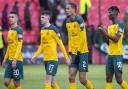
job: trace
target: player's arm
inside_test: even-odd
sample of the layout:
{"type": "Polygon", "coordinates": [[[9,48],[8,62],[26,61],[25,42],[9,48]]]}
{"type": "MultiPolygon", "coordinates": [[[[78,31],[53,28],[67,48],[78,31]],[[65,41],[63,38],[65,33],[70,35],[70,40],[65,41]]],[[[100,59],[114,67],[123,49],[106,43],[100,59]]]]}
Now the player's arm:
{"type": "Polygon", "coordinates": [[[53,36],[58,44],[60,48],[63,53],[66,60],[67,64],[70,64],[70,61],[66,51],[61,39],[60,34],[59,32],[55,33],[57,32],[54,32],[53,36]]]}
{"type": "Polygon", "coordinates": [[[103,40],[108,44],[109,44],[109,41],[107,37],[105,36],[103,36],[103,40]]]}
{"type": "Polygon", "coordinates": [[[4,64],[5,64],[7,60],[9,55],[8,52],[8,48],[7,46],[7,50],[5,54],[4,59],[2,63],[2,66],[4,66],[4,64]]]}
{"type": "MultiPolygon", "coordinates": [[[[109,39],[104,35],[102,35],[104,41],[108,44],[109,44],[109,39]]],[[[98,29],[97,27],[98,32],[103,33],[101,31],[103,24],[101,23],[98,27],[98,29]]],[[[107,31],[107,30],[106,29],[106,31],[107,31]]]]}
{"type": "Polygon", "coordinates": [[[32,60],[33,64],[35,62],[38,56],[42,53],[43,49],[42,42],[42,38],[40,41],[40,44],[37,50],[31,60],[32,60]]]}
{"type": "Polygon", "coordinates": [[[70,55],[71,53],[71,41],[69,40],[71,40],[69,31],[68,34],[68,51],[70,55]]]}
{"type": "Polygon", "coordinates": [[[16,52],[14,58],[14,59],[18,60],[17,59],[20,53],[22,48],[23,38],[23,33],[22,29],[18,29],[17,33],[18,35],[18,44],[16,50],[16,52]]]}
{"type": "Polygon", "coordinates": [[[119,28],[116,35],[114,36],[113,36],[109,34],[108,35],[107,29],[103,26],[100,27],[100,29],[104,36],[105,36],[109,39],[115,42],[118,42],[119,38],[120,38],[122,33],[123,33],[123,26],[119,25],[119,28]]]}
{"type": "Polygon", "coordinates": [[[35,52],[34,57],[36,57],[36,58],[42,53],[43,49],[43,47],[41,43],[40,44],[37,51],[35,52]]]}
{"type": "Polygon", "coordinates": [[[80,45],[78,49],[79,52],[77,53],[79,53],[82,48],[84,40],[84,36],[86,35],[84,31],[85,27],[84,29],[84,19],[83,21],[82,17],[79,17],[77,20],[80,27],[80,45]]]}
{"type": "Polygon", "coordinates": [[[59,31],[58,33],[53,32],[55,33],[53,35],[60,48],[63,53],[66,60],[68,59],[68,56],[63,44],[61,39],[59,31]]]}

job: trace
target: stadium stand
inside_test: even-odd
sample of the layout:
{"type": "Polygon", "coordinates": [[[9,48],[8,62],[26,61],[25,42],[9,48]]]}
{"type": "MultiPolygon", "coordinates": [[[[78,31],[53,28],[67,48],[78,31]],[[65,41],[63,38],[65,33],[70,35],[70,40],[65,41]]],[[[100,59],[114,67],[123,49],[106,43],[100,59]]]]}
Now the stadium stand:
{"type": "MultiPolygon", "coordinates": [[[[37,32],[39,27],[38,26],[38,21],[40,10],[40,5],[38,1],[39,0],[30,0],[31,1],[30,10],[31,18],[32,28],[32,32],[29,32],[24,29],[23,28],[24,32],[24,44],[34,44],[39,43],[37,41],[37,37],[38,33],[37,32]]],[[[7,3],[9,5],[8,10],[8,12],[12,10],[13,4],[14,6],[15,1],[18,1],[19,3],[19,10],[20,24],[19,22],[20,26],[24,27],[25,26],[24,17],[24,12],[25,2],[29,0],[1,0],[0,1],[0,21],[2,16],[2,11],[5,3],[7,3]]],[[[7,33],[8,32],[5,28],[4,33],[4,37],[7,44],[7,37],[6,39],[7,33]]],[[[0,26],[2,24],[1,20],[0,22],[0,26]]]]}

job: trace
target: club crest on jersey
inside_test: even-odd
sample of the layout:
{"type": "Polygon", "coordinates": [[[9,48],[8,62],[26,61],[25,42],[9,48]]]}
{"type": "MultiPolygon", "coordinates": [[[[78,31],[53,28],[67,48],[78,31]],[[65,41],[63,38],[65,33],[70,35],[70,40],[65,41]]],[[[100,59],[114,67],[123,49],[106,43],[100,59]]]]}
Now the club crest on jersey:
{"type": "Polygon", "coordinates": [[[76,28],[76,25],[74,25],[74,28],[76,28]]]}

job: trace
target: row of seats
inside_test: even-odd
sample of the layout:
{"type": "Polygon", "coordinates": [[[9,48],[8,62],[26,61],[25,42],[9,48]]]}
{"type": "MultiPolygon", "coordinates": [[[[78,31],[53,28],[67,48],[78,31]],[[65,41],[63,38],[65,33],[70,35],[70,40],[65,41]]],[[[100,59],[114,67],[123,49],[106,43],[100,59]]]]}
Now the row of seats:
{"type": "Polygon", "coordinates": [[[118,6],[120,10],[119,19],[123,21],[123,19],[126,9],[128,9],[128,0],[110,0],[112,1],[108,0],[100,0],[101,2],[101,15],[100,17],[98,11],[99,13],[99,0],[91,0],[92,4],[92,7],[90,12],[89,13],[89,17],[88,15],[89,19],[91,25],[92,24],[96,26],[99,24],[99,20],[100,18],[102,22],[106,25],[110,24],[109,23],[109,21],[107,15],[107,11],[110,6],[114,5],[118,6]]]}
{"type": "MultiPolygon", "coordinates": [[[[126,10],[127,8],[128,10],[128,0],[110,0],[112,1],[108,0],[100,0],[101,2],[101,16],[99,16],[99,0],[91,0],[92,4],[92,7],[90,11],[88,16],[89,22],[89,23],[95,25],[93,26],[97,26],[98,25],[100,21],[99,20],[101,19],[105,25],[108,25],[109,21],[107,15],[107,9],[112,5],[116,5],[120,8],[120,12],[119,17],[121,19],[123,19],[124,14],[126,10]]],[[[39,22],[38,22],[40,10],[40,6],[38,0],[30,0],[31,2],[30,10],[31,16],[32,30],[31,32],[27,31],[24,28],[24,43],[27,44],[34,44],[38,43],[38,34],[39,36],[38,26],[39,22]]],[[[20,26],[21,25],[23,27],[25,26],[24,17],[24,12],[25,2],[29,0],[18,0],[19,2],[19,16],[21,20],[20,26]]],[[[13,4],[14,6],[14,2],[17,0],[0,0],[0,19],[1,21],[2,11],[5,3],[8,3],[9,6],[8,11],[11,11],[12,9],[13,4]]],[[[7,41],[7,36],[6,38],[7,31],[4,31],[4,36],[6,43],[7,41]]],[[[71,0],[71,2],[74,2],[79,5],[79,0],[71,0]]],[[[1,22],[0,20],[0,24],[1,26],[1,22]]]]}
{"type": "MultiPolygon", "coordinates": [[[[24,39],[23,37],[24,44],[35,44],[39,43],[38,40],[39,30],[38,32],[39,25],[38,27],[39,21],[38,23],[39,19],[40,9],[40,5],[38,1],[39,0],[29,0],[30,1],[31,4],[29,10],[30,8],[30,14],[32,27],[32,31],[27,31],[24,29],[23,28],[24,32],[24,39]]],[[[5,4],[7,3],[8,5],[8,12],[9,12],[11,11],[13,6],[15,2],[16,1],[20,2],[19,3],[19,13],[20,21],[19,25],[24,28],[25,28],[24,13],[25,2],[28,1],[28,0],[0,0],[0,25],[2,25],[1,21],[2,19],[2,12],[5,4]]],[[[6,30],[4,31],[3,32],[4,37],[6,44],[7,42],[7,35],[8,31],[6,30]]]]}

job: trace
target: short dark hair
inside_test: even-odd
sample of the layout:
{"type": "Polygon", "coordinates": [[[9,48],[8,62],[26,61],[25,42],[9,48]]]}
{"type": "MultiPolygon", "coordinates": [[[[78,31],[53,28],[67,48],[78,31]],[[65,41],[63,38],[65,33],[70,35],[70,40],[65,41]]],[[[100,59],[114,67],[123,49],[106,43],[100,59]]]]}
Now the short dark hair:
{"type": "Polygon", "coordinates": [[[51,19],[52,15],[51,12],[46,10],[47,11],[42,11],[41,15],[46,15],[50,16],[51,19]]]}
{"type": "Polygon", "coordinates": [[[15,11],[11,11],[10,14],[14,14],[18,16],[17,12],[15,11]]]}
{"type": "Polygon", "coordinates": [[[114,10],[118,12],[119,13],[120,13],[119,8],[116,6],[112,6],[107,9],[110,10],[114,11],[114,10]]]}
{"type": "Polygon", "coordinates": [[[75,9],[76,12],[77,10],[77,5],[74,3],[69,3],[67,4],[71,6],[71,8],[75,9]]]}

